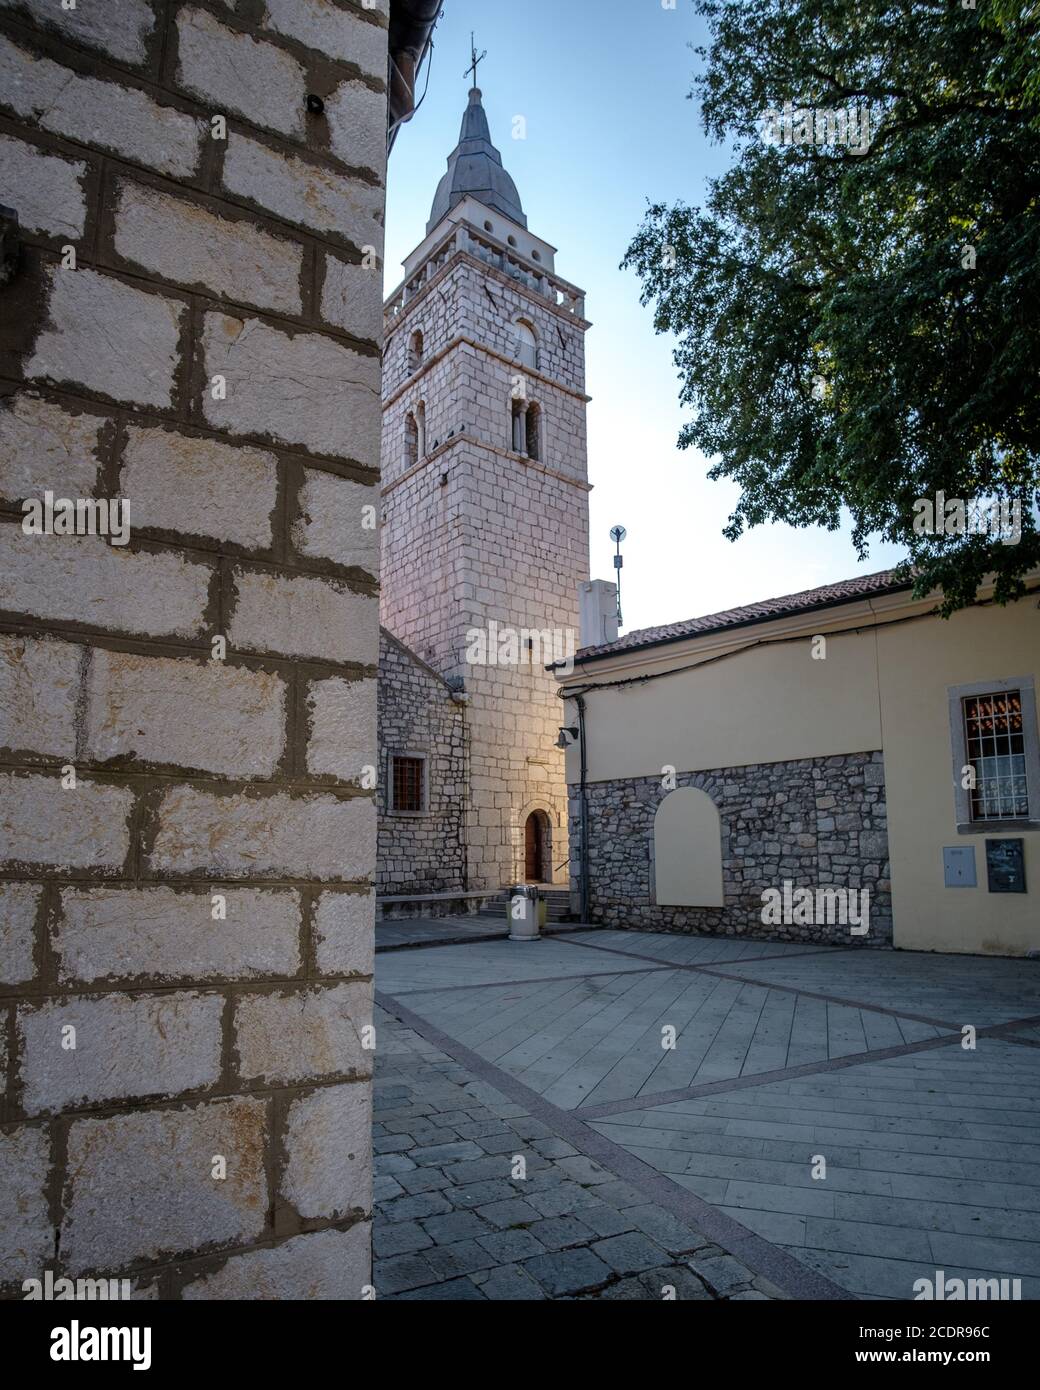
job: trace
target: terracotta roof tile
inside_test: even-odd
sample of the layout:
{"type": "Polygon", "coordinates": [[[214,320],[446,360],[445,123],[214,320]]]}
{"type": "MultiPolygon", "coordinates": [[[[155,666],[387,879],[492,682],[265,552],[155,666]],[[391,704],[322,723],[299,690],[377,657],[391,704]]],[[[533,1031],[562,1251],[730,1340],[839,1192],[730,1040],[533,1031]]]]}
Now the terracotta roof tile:
{"type": "Polygon", "coordinates": [[[807,590],[688,620],[630,632],[611,643],[580,649],[575,656],[576,661],[595,660],[612,654],[685,639],[731,628],[747,626],[784,616],[822,609],[846,602],[910,588],[912,580],[896,581],[893,570],[884,570],[807,590]]]}

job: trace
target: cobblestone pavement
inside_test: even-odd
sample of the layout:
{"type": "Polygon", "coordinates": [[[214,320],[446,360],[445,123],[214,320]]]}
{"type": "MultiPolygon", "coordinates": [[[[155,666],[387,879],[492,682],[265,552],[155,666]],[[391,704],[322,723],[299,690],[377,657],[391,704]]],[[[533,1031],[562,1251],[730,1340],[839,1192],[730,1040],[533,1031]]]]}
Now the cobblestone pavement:
{"type": "Polygon", "coordinates": [[[761,1299],[781,1296],[779,1290],[599,1163],[591,1160],[535,1117],[380,1009],[376,1015],[379,1042],[375,1092],[376,1204],[374,1281],[378,1298],[463,1300],[586,1299],[662,1300],[761,1299]],[[524,1160],[525,1177],[516,1176],[516,1159],[524,1160]]]}
{"type": "Polygon", "coordinates": [[[532,1296],[657,1297],[667,1281],[685,1298],[765,1292],[750,1271],[792,1298],[910,1299],[920,1278],[1018,1278],[1023,1299],[1040,1298],[1040,962],[848,949],[629,931],[589,930],[534,943],[495,941],[395,951],[377,957],[378,998],[397,1018],[378,1066],[381,1228],[375,1238],[387,1292],[426,1297],[496,1296],[514,1280],[532,1296]],[[515,1154],[527,1158],[527,1179],[514,1180],[508,1167],[515,1154]]]}

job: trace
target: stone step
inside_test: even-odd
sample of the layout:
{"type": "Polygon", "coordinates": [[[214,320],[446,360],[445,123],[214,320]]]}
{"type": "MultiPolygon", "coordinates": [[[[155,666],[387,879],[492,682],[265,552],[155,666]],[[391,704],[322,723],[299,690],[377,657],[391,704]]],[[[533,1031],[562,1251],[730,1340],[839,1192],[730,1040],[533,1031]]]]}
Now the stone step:
{"type": "MultiPolygon", "coordinates": [[[[567,921],[570,916],[570,894],[568,888],[539,888],[540,895],[547,903],[547,921],[557,923],[567,921]]],[[[507,910],[508,896],[507,890],[503,889],[495,897],[488,899],[474,915],[479,918],[501,920],[507,910]]]]}

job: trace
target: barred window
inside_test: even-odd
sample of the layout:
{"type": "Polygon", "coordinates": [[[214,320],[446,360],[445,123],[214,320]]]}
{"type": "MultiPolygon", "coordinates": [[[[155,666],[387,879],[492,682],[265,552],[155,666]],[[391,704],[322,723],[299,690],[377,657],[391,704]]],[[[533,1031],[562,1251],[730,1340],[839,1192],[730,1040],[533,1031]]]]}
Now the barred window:
{"type": "Polygon", "coordinates": [[[1025,737],[1021,690],[1012,689],[967,697],[962,700],[967,761],[974,770],[974,785],[970,790],[971,820],[976,821],[1023,819],[1029,816],[1025,737]]]}
{"type": "Polygon", "coordinates": [[[421,757],[407,756],[394,756],[391,761],[392,810],[398,812],[422,812],[425,808],[425,759],[421,757]]]}

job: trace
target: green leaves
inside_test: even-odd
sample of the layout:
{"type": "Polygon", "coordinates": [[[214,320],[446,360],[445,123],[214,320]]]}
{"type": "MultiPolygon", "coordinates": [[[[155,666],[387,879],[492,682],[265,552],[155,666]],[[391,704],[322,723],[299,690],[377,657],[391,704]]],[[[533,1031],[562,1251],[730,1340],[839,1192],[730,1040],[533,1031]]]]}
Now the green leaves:
{"type": "Polygon", "coordinates": [[[847,506],[861,553],[874,532],[907,547],[920,592],[939,584],[947,612],[971,601],[984,575],[995,572],[1001,603],[1022,592],[1022,575],[1040,562],[1036,515],[1040,479],[1040,4],[982,0],[974,11],[953,0],[699,0],[711,23],[712,43],[694,88],[708,132],[734,144],[734,165],[711,185],[705,208],[651,206],[622,263],[636,270],[658,331],[676,335],[682,400],[694,414],[679,439],[716,459],[709,476],[736,480],[742,492],[725,534],[770,521],[834,527],[847,506]],[[1020,499],[1023,533],[1015,545],[992,535],[917,535],[912,526],[914,500],[941,491],[948,497],[1020,499]],[[871,140],[865,155],[835,143],[766,144],[761,137],[762,113],[789,104],[809,112],[869,105],[871,140]]]}

